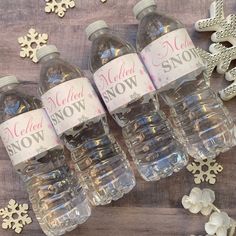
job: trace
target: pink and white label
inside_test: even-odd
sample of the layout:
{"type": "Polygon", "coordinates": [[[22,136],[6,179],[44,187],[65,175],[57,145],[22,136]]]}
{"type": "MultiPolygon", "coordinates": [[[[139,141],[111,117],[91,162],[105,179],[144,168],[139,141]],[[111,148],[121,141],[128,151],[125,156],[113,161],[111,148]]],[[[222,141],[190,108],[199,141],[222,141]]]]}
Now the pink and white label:
{"type": "Polygon", "coordinates": [[[123,106],[134,100],[138,99],[147,94],[156,90],[153,84],[140,59],[136,53],[125,55],[113,60],[105,65],[95,72],[94,77],[95,82],[98,89],[109,111],[111,112],[122,106],[123,106]]]}
{"type": "Polygon", "coordinates": [[[143,61],[146,66],[157,89],[159,89],[175,80],[192,72],[201,69],[203,65],[202,61],[198,54],[194,45],[186,29],[182,28],[168,33],[156,40],[151,43],[142,50],[141,55],[143,61]]]}
{"type": "Polygon", "coordinates": [[[95,91],[90,82],[87,78],[78,78],[66,82],[59,85],[51,89],[45,93],[42,97],[42,101],[47,112],[55,129],[57,134],[60,135],[66,131],[74,127],[94,118],[105,114],[104,109],[95,91]]]}
{"type": "Polygon", "coordinates": [[[16,165],[20,163],[28,160],[38,155],[59,145],[60,145],[60,141],[58,139],[54,129],[50,121],[47,116],[45,109],[38,109],[33,111],[27,112],[6,121],[0,125],[0,135],[5,146],[9,156],[13,164],[16,165]]]}

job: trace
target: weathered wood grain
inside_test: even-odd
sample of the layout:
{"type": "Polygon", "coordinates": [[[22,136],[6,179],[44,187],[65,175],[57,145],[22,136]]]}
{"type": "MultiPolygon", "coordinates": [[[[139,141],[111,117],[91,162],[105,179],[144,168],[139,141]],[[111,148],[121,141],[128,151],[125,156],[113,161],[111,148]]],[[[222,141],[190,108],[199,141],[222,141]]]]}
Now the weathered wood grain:
{"type": "MultiPolygon", "coordinates": [[[[132,14],[132,7],[139,0],[110,0],[105,4],[100,3],[100,0],[76,0],[76,8],[68,11],[62,20],[54,14],[47,15],[44,11],[44,0],[0,0],[0,75],[13,74],[17,75],[19,79],[38,81],[39,65],[33,64],[30,60],[19,58],[20,48],[17,41],[18,37],[24,35],[31,26],[40,32],[49,33],[49,43],[56,44],[65,59],[87,71],[87,62],[90,43],[86,38],[84,31],[85,27],[94,20],[103,19],[107,21],[113,29],[117,31],[125,38],[134,44],[137,27],[137,23],[132,14]]],[[[70,236],[148,236],[188,236],[192,234],[199,235],[204,233],[204,226],[205,218],[191,215],[181,208],[181,199],[183,195],[189,193],[194,184],[192,175],[185,170],[176,175],[156,183],[146,183],[137,174],[137,186],[133,191],[122,199],[108,206],[95,208],[91,218],[84,224],[72,232],[66,235],[70,236]]],[[[165,12],[176,17],[185,23],[196,45],[207,48],[210,42],[209,33],[195,33],[192,24],[197,20],[208,16],[208,10],[211,0],[158,0],[158,7],[160,11],[165,12]]],[[[235,183],[236,177],[236,147],[218,158],[219,162],[224,165],[224,170],[219,176],[216,185],[211,187],[216,193],[216,205],[225,210],[232,216],[236,218],[236,187],[235,183]]],[[[21,202],[28,202],[27,195],[22,182],[13,169],[4,148],[0,144],[0,207],[5,206],[11,197],[21,202]]],[[[26,226],[22,236],[44,236],[35,218],[32,225],[26,226]]],[[[217,91],[227,84],[220,75],[215,74],[212,83],[215,90],[217,91]]],[[[236,0],[225,0],[226,14],[236,12],[236,0]]],[[[226,104],[234,118],[236,117],[235,99],[226,104]]],[[[110,121],[113,130],[123,145],[120,131],[114,122],[110,121]]],[[[12,236],[16,234],[11,231],[5,231],[0,228],[0,236],[12,236]]],[[[200,187],[209,187],[206,183],[200,187]]],[[[34,217],[32,210],[29,214],[34,217]]]]}

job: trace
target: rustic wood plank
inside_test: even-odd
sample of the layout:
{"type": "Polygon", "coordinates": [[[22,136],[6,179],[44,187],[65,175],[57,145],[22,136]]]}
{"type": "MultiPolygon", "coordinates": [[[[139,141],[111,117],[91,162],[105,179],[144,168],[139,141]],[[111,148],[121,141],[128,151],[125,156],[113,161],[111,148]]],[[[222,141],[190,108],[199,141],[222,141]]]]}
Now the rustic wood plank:
{"type": "MultiPolygon", "coordinates": [[[[90,43],[86,38],[84,31],[85,27],[94,20],[101,19],[105,20],[126,39],[135,44],[135,37],[137,29],[137,23],[132,14],[132,6],[139,0],[110,0],[105,4],[101,4],[99,0],[76,0],[77,8],[68,11],[64,19],[59,19],[55,14],[44,14],[44,1],[40,0],[0,0],[0,75],[11,74],[17,75],[20,79],[38,81],[39,65],[33,63],[27,59],[23,59],[19,57],[20,48],[17,42],[17,38],[25,34],[31,26],[42,32],[49,33],[49,43],[56,44],[65,59],[82,68],[91,78],[87,65],[90,43]]],[[[91,217],[87,222],[72,232],[66,235],[71,236],[83,235],[110,236],[148,236],[156,235],[161,236],[184,235],[188,236],[192,234],[198,235],[203,234],[204,221],[203,217],[191,215],[181,207],[181,199],[183,195],[188,193],[194,185],[192,175],[185,170],[176,175],[155,183],[146,183],[137,175],[137,185],[135,189],[122,199],[107,206],[95,208],[91,217]]],[[[158,7],[160,11],[168,13],[181,20],[185,23],[196,45],[207,49],[210,42],[209,33],[195,33],[192,24],[197,20],[208,16],[207,10],[212,0],[158,0],[158,7]]],[[[211,187],[216,193],[217,198],[216,203],[219,207],[226,210],[232,217],[236,218],[236,209],[235,205],[236,189],[234,182],[236,178],[236,161],[235,157],[236,147],[218,158],[219,162],[224,165],[224,170],[219,176],[216,185],[211,187]]],[[[15,172],[1,143],[0,148],[0,207],[5,206],[11,197],[21,202],[28,202],[27,193],[19,176],[15,172]]],[[[44,236],[35,218],[33,223],[25,228],[21,236],[44,236]]],[[[217,91],[227,84],[220,75],[214,74],[212,81],[213,88],[217,91]]],[[[236,5],[235,0],[225,0],[226,14],[236,12],[236,5]]],[[[110,119],[111,127],[123,146],[120,130],[114,122],[110,119]]],[[[235,100],[226,103],[233,117],[236,118],[235,100]]],[[[0,229],[0,236],[14,236],[13,232],[0,229]]],[[[210,187],[206,183],[201,187],[210,187]]],[[[34,216],[31,210],[29,215],[34,216]]]]}

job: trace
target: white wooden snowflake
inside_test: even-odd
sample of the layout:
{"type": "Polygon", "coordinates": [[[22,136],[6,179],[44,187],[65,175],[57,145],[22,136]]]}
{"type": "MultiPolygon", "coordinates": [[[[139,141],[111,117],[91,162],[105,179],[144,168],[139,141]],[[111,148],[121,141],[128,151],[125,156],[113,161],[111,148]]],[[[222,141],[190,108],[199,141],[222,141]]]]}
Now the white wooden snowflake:
{"type": "Polygon", "coordinates": [[[67,10],[67,9],[75,7],[75,3],[74,0],[45,0],[46,4],[45,8],[45,12],[48,13],[54,12],[60,17],[64,17],[65,13],[67,10]]]}
{"type": "Polygon", "coordinates": [[[219,93],[221,97],[224,101],[228,101],[234,97],[236,96],[236,67],[227,72],[225,78],[229,81],[233,81],[233,83],[224,89],[219,92],[219,93]]]}
{"type": "Polygon", "coordinates": [[[9,202],[7,207],[0,209],[0,215],[1,215],[3,219],[2,228],[5,229],[12,229],[17,233],[21,233],[22,230],[24,226],[31,223],[33,221],[32,220],[28,215],[28,204],[18,204],[15,200],[11,199],[9,202]]]}
{"type": "Polygon", "coordinates": [[[212,38],[211,36],[213,42],[229,42],[233,45],[236,45],[236,15],[232,14],[225,18],[224,15],[224,1],[222,0],[216,0],[211,4],[210,11],[210,18],[200,20],[196,22],[195,26],[196,30],[200,32],[207,31],[214,31],[216,32],[212,34],[212,38]]]}
{"type": "Polygon", "coordinates": [[[199,184],[203,182],[207,182],[211,184],[215,184],[216,180],[216,175],[221,172],[223,171],[223,166],[218,164],[215,159],[209,160],[211,159],[202,160],[198,159],[200,160],[196,160],[187,166],[187,170],[192,173],[194,174],[194,182],[197,184],[199,184]]]}
{"type": "Polygon", "coordinates": [[[217,66],[217,72],[225,75],[226,80],[234,82],[224,89],[219,92],[222,100],[227,101],[231,99],[236,96],[236,75],[235,77],[236,68],[231,70],[226,73],[229,68],[231,61],[236,59],[235,57],[236,39],[236,15],[232,14],[225,18],[224,13],[224,0],[216,0],[211,4],[210,11],[210,18],[200,20],[196,22],[195,26],[196,30],[200,32],[207,31],[212,31],[214,32],[211,37],[211,41],[218,43],[220,51],[216,52],[211,52],[212,45],[210,46],[210,50],[212,55],[208,53],[201,49],[198,49],[200,55],[206,63],[207,68],[204,75],[206,80],[208,82],[213,72],[215,67],[217,66]],[[228,42],[232,44],[232,47],[227,48],[218,42],[228,42]]]}
{"type": "Polygon", "coordinates": [[[42,33],[44,34],[39,34],[35,29],[31,28],[26,35],[18,38],[18,41],[21,46],[21,49],[20,56],[24,58],[27,57],[31,59],[32,59],[33,62],[37,63],[38,61],[36,55],[36,50],[40,48],[47,43],[48,38],[48,34],[42,33]]]}
{"type": "Polygon", "coordinates": [[[236,59],[236,46],[231,46],[233,47],[228,48],[219,43],[215,43],[210,46],[209,51],[211,52],[208,52],[204,50],[199,48],[197,49],[198,53],[202,58],[206,66],[205,75],[205,79],[209,80],[216,66],[217,68],[217,72],[221,74],[224,74],[229,68],[231,62],[236,59]]]}

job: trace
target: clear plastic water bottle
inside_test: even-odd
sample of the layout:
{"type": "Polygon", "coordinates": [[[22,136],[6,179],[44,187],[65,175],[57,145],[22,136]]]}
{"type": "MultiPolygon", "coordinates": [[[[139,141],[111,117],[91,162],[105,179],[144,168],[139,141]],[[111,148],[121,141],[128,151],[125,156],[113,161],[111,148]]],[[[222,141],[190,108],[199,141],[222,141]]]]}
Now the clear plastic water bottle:
{"type": "Polygon", "coordinates": [[[135,5],[134,10],[135,17],[140,21],[137,37],[137,48],[140,53],[142,58],[159,93],[170,107],[172,119],[180,139],[185,145],[189,154],[196,158],[214,158],[220,153],[226,151],[235,145],[234,124],[227,110],[217,95],[207,84],[204,79],[202,74],[203,68],[202,62],[197,53],[195,47],[184,26],[178,21],[162,14],[158,13],[156,4],[154,0],[142,0],[135,5]]]}
{"type": "Polygon", "coordinates": [[[89,80],[85,77],[81,71],[60,58],[57,48],[52,45],[40,48],[37,52],[37,56],[41,63],[40,86],[40,91],[42,95],[42,101],[53,124],[57,133],[71,152],[75,167],[78,171],[81,182],[84,188],[87,192],[89,198],[93,205],[104,205],[109,203],[113,200],[117,200],[130,191],[135,185],[135,178],[125,154],[109,130],[106,115],[102,105],[95,92],[89,80]]]}
{"type": "Polygon", "coordinates": [[[47,236],[58,236],[72,230],[87,220],[91,213],[91,210],[88,201],[84,192],[78,184],[77,178],[73,175],[65,161],[64,151],[63,147],[60,143],[48,117],[39,100],[33,95],[32,88],[32,84],[20,82],[13,76],[8,76],[0,79],[0,134],[9,156],[15,168],[25,182],[31,203],[36,216],[42,229],[47,236]]]}
{"type": "Polygon", "coordinates": [[[110,113],[118,124],[122,128],[124,138],[139,172],[146,181],[155,181],[164,178],[181,169],[187,164],[188,160],[180,143],[176,140],[167,120],[163,113],[159,109],[159,104],[155,94],[155,89],[153,84],[138,56],[135,50],[129,43],[112,33],[104,21],[97,21],[88,26],[86,30],[88,38],[92,41],[92,45],[89,64],[91,72],[94,74],[94,80],[99,91],[110,113]]]}

